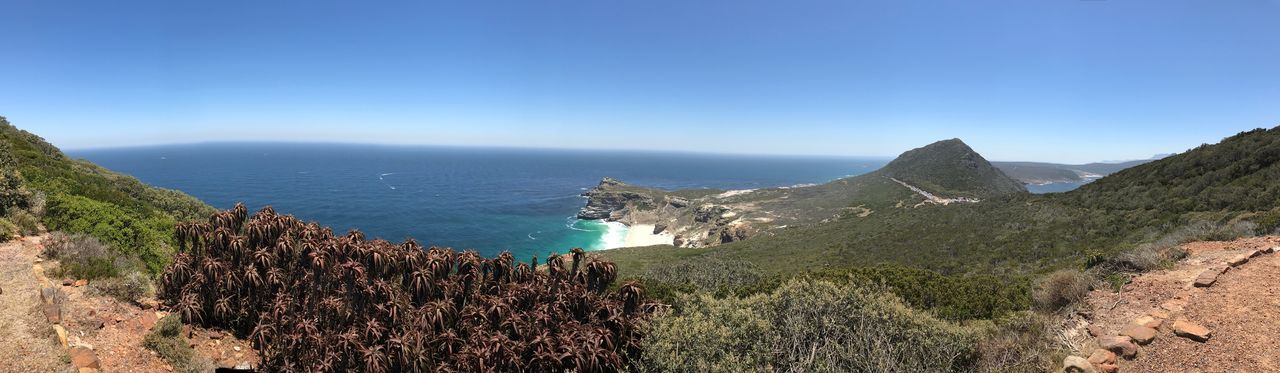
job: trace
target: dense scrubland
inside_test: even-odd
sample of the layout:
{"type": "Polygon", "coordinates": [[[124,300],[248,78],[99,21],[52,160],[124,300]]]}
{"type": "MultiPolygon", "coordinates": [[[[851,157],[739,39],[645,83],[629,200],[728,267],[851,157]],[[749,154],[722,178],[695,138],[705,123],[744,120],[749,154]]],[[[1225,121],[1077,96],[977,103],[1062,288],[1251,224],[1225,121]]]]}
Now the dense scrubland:
{"type": "MultiPolygon", "coordinates": [[[[507,256],[489,258],[443,249],[365,240],[357,232],[343,236],[268,210],[251,217],[241,208],[223,213],[179,192],[154,188],[83,161],[69,159],[49,143],[0,119],[0,239],[55,230],[45,254],[62,262],[59,275],[89,279],[105,293],[130,302],[155,293],[187,323],[223,328],[255,340],[268,370],[310,369],[362,371],[452,369],[692,371],[1043,371],[1059,360],[1065,346],[1057,341],[1058,315],[1070,312],[1090,288],[1122,285],[1132,274],[1161,267],[1181,258],[1179,243],[1273,233],[1280,227],[1280,129],[1256,130],[1113,174],[1070,193],[1038,196],[1014,192],[1005,183],[979,190],[983,203],[899,208],[889,201],[871,205],[875,214],[785,229],[709,249],[657,247],[614,250],[595,260],[579,253],[526,263],[507,256]]],[[[955,170],[936,170],[922,180],[952,192],[976,186],[975,181],[937,182],[955,170]]],[[[869,195],[899,197],[904,194],[886,190],[869,195]]],[[[157,333],[155,349],[170,350],[157,333]]]]}

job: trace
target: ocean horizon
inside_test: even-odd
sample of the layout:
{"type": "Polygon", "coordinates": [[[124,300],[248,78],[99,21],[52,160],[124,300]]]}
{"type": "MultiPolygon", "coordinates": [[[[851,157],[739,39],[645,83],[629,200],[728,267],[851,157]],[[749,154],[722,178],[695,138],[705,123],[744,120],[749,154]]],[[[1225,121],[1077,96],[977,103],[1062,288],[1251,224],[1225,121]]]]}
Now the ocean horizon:
{"type": "Polygon", "coordinates": [[[357,228],[370,237],[399,242],[411,237],[423,244],[475,250],[488,257],[507,250],[522,260],[576,247],[599,250],[621,247],[628,231],[624,224],[577,219],[575,215],[585,202],[580,195],[607,176],[630,183],[670,190],[706,188],[732,190],[820,183],[874,171],[890,161],[886,158],[864,157],[743,155],[644,151],[575,150],[344,144],[247,142],[243,143],[211,143],[73,150],[68,154],[135,177],[149,184],[185,192],[221,210],[243,201],[253,212],[270,204],[278,211],[330,227],[339,234],[357,228]]]}

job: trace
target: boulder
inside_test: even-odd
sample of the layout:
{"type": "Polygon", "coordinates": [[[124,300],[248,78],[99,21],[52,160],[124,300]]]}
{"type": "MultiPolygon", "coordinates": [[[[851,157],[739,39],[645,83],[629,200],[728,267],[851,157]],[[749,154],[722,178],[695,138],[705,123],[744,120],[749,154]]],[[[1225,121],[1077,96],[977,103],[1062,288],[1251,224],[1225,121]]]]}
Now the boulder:
{"type": "Polygon", "coordinates": [[[1179,336],[1200,342],[1206,342],[1211,336],[1211,331],[1204,327],[1194,323],[1184,320],[1176,320],[1173,325],[1175,335],[1179,336]]]}
{"type": "Polygon", "coordinates": [[[1264,254],[1263,250],[1254,250],[1250,252],[1249,257],[1252,258],[1257,257],[1263,254],[1264,254]]]}
{"type": "Polygon", "coordinates": [[[1245,253],[1237,256],[1230,260],[1228,263],[1231,267],[1236,267],[1244,264],[1248,262],[1250,257],[1249,253],[1245,253]]]}
{"type": "Polygon", "coordinates": [[[1273,253],[1277,251],[1277,247],[1269,247],[1262,250],[1264,254],[1269,254],[1273,253]]]}
{"type": "Polygon", "coordinates": [[[93,350],[83,347],[77,346],[68,350],[71,360],[73,366],[77,368],[82,368],[101,369],[100,363],[93,350]]]}
{"type": "Polygon", "coordinates": [[[1094,351],[1087,360],[1093,364],[1107,364],[1114,363],[1117,357],[1114,353],[1105,349],[1099,348],[1094,350],[1094,351]]]}
{"type": "Polygon", "coordinates": [[[71,286],[74,284],[74,280],[73,280],[69,278],[64,278],[61,283],[62,286],[71,286]]]}
{"type": "Polygon", "coordinates": [[[679,197],[669,197],[668,203],[673,207],[678,208],[682,208],[686,207],[691,203],[687,199],[679,197]]]}
{"type": "Polygon", "coordinates": [[[1072,373],[1096,373],[1096,371],[1090,363],[1084,358],[1076,356],[1067,356],[1063,362],[1063,372],[1072,373]]]}
{"type": "Polygon", "coordinates": [[[1099,364],[1098,367],[1099,371],[1103,373],[1114,373],[1119,371],[1119,366],[1113,363],[1109,363],[1107,364],[1099,364]]]}
{"type": "Polygon", "coordinates": [[[676,247],[683,247],[683,246],[685,242],[684,238],[680,235],[676,235],[673,239],[673,241],[672,245],[676,247]]]}
{"type": "Polygon", "coordinates": [[[1109,337],[1104,337],[1099,339],[1099,346],[1127,359],[1131,359],[1135,357],[1137,353],[1138,346],[1132,342],[1131,338],[1127,336],[1113,336],[1109,337]]]}
{"type": "Polygon", "coordinates": [[[668,227],[666,224],[654,224],[653,234],[660,234],[665,231],[668,227]]]}
{"type": "Polygon", "coordinates": [[[1155,329],[1140,325],[1131,325],[1122,330],[1120,334],[1131,338],[1135,342],[1140,345],[1146,345],[1155,339],[1157,333],[1155,329]]]}

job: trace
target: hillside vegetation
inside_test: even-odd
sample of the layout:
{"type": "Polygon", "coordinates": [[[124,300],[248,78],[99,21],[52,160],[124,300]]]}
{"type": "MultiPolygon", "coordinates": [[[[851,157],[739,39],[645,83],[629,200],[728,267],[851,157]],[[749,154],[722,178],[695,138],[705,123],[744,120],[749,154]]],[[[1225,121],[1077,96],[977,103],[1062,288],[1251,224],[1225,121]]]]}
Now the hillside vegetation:
{"type": "MultiPolygon", "coordinates": [[[[132,177],[109,171],[86,161],[72,159],[37,135],[16,128],[0,116],[0,153],[6,190],[2,196],[5,205],[28,209],[37,226],[40,222],[49,230],[88,234],[113,248],[113,254],[134,262],[151,274],[158,273],[169,260],[173,252],[172,230],[177,221],[190,220],[207,216],[215,211],[212,207],[183,193],[149,186],[132,177]]],[[[120,271],[98,271],[90,273],[71,273],[80,277],[91,277],[95,273],[111,273],[120,271]]],[[[26,218],[9,215],[12,221],[26,218]]],[[[34,234],[30,229],[24,234],[34,234]]]]}

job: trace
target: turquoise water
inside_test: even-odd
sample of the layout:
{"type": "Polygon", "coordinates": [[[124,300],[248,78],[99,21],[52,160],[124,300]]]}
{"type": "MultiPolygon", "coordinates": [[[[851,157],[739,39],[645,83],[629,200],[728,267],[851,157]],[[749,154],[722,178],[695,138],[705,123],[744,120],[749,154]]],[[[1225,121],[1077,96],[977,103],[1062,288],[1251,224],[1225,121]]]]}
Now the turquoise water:
{"type": "Polygon", "coordinates": [[[425,244],[477,250],[488,256],[508,249],[521,258],[580,247],[595,250],[617,246],[625,236],[625,226],[573,218],[585,201],[580,195],[607,175],[632,184],[669,189],[700,188],[742,189],[817,183],[868,172],[887,164],[887,159],[820,157],[737,156],[678,153],[385,146],[320,144],[231,143],[150,147],[69,152],[113,170],[130,174],[152,185],[183,191],[221,209],[244,201],[253,211],[266,206],[332,227],[338,233],[357,227],[368,236],[397,241],[412,237],[425,244]]]}

